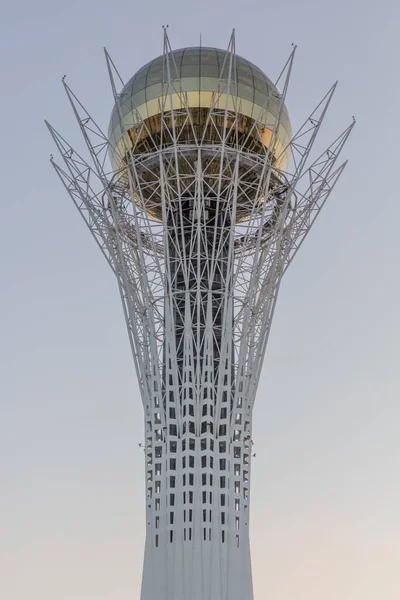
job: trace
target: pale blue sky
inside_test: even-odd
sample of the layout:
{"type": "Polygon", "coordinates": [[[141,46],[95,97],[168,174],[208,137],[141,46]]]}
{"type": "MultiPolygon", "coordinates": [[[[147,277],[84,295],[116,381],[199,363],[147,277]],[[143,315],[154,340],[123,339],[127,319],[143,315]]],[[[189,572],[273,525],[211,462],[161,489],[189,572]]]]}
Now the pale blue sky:
{"type": "Polygon", "coordinates": [[[2,88],[1,201],[0,462],[0,599],[9,600],[126,600],[139,597],[144,533],[144,483],[142,457],[137,445],[142,439],[141,407],[115,280],[48,163],[52,145],[42,121],[45,117],[73,143],[81,141],[60,82],[63,74],[105,130],[112,107],[102,49],[105,44],[126,79],[162,50],[161,24],[169,23],[173,48],[197,44],[201,31],[203,44],[226,48],[232,26],[237,29],[237,51],[275,78],[294,41],[299,46],[287,105],[295,129],[336,78],[340,84],[320,138],[327,143],[357,115],[357,126],[347,148],[350,165],[284,280],[279,300],[255,410],[255,452],[252,489],[252,549],[256,600],[398,600],[400,594],[399,310],[399,151],[398,147],[400,94],[398,70],[400,10],[397,1],[315,0],[280,2],[159,2],[26,0],[3,7],[0,28],[2,88]]]}

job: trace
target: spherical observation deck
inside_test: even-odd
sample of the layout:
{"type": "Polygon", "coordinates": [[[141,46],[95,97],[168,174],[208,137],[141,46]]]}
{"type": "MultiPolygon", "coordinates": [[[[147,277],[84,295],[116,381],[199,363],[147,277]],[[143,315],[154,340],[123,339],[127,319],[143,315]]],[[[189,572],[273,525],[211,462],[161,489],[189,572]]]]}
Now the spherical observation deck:
{"type": "MultiPolygon", "coordinates": [[[[281,111],[278,128],[272,136],[279,113],[281,97],[275,86],[257,66],[237,55],[233,56],[225,50],[203,47],[190,47],[170,52],[168,61],[171,87],[166,83],[168,79],[166,56],[159,56],[141,68],[124,87],[120,96],[120,106],[113,109],[109,128],[110,156],[113,170],[122,169],[130,163],[130,155],[148,157],[153,154],[152,172],[158,168],[155,163],[159,161],[155,154],[161,149],[168,151],[168,147],[173,145],[172,136],[167,132],[172,130],[171,107],[174,111],[175,137],[186,156],[182,164],[183,169],[196,161],[195,149],[199,146],[210,151],[220,145],[225,130],[225,146],[248,156],[266,155],[268,149],[269,159],[278,170],[285,170],[289,160],[289,143],[291,132],[289,117],[285,105],[281,111]],[[227,84],[229,71],[231,75],[229,90],[227,84]],[[215,112],[210,120],[210,110],[215,112]],[[128,132],[124,139],[123,130],[128,132]]],[[[239,168],[242,175],[248,168],[244,162],[239,168]]],[[[214,160],[213,170],[219,171],[218,163],[214,160]]],[[[153,210],[146,208],[150,212],[158,212],[155,205],[153,210]]]]}

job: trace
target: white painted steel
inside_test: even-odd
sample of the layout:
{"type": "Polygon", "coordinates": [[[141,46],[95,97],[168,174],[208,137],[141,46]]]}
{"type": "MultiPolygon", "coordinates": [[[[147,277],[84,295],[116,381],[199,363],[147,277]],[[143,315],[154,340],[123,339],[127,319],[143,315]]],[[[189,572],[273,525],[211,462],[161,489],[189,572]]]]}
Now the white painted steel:
{"type": "MultiPolygon", "coordinates": [[[[161,117],[165,134],[171,136],[169,147],[160,147],[149,156],[136,155],[126,140],[127,166],[123,172],[106,172],[108,140],[65,82],[65,88],[92,159],[91,166],[48,124],[49,129],[63,159],[64,167],[51,162],[117,278],[144,409],[146,482],[146,542],[141,600],[249,600],[253,598],[249,538],[250,474],[252,451],[252,411],[281,278],[300,246],[346,165],[336,161],[353,127],[354,122],[313,162],[310,153],[336,86],[332,87],[290,141],[291,171],[280,171],[267,148],[264,155],[248,153],[241,144],[229,145],[225,141],[237,125],[239,107],[229,111],[226,103],[219,144],[180,144],[176,113],[169,99],[179,91],[179,82],[171,80],[171,47],[164,31],[164,57],[167,75],[161,117]],[[156,221],[143,208],[155,189],[161,200],[162,218],[156,221]],[[250,184],[241,173],[245,171],[255,173],[250,184]],[[238,222],[237,210],[247,213],[247,218],[238,222]],[[210,187],[210,163],[216,174],[210,187]]],[[[232,34],[227,52],[229,78],[220,81],[221,91],[229,98],[235,59],[235,38],[232,34]]],[[[118,108],[124,100],[117,92],[117,85],[123,84],[107,52],[106,57],[115,102],[118,108]]],[[[284,106],[294,55],[293,50],[277,82],[284,88],[279,101],[284,106]]],[[[213,124],[221,114],[216,98],[207,118],[213,124]]],[[[188,121],[192,118],[182,93],[182,110],[188,121]]],[[[275,136],[279,125],[280,111],[273,128],[275,136]]]]}

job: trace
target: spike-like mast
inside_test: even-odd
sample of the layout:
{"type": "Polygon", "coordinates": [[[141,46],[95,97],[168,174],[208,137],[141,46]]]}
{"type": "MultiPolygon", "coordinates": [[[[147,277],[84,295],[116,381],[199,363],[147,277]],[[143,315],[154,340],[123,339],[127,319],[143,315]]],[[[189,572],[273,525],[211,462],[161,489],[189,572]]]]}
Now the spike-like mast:
{"type": "Polygon", "coordinates": [[[197,72],[198,92],[185,77],[183,51],[173,52],[165,27],[163,55],[146,72],[146,96],[135,88],[135,79],[125,86],[107,52],[106,59],[115,104],[109,137],[104,134],[65,82],[64,86],[92,160],[90,165],[48,124],[49,129],[63,159],[63,167],[51,162],[116,276],[140,387],[145,417],[146,511],[147,532],[141,600],[252,600],[252,590],[249,539],[249,516],[252,412],[280,282],[346,165],[337,162],[354,122],[309,166],[310,154],[336,87],[332,87],[299,129],[291,138],[285,102],[295,52],[294,48],[278,80],[282,93],[255,67],[236,55],[234,31],[226,52],[201,47],[188,53],[197,72]],[[265,90],[248,103],[247,74],[260,78],[255,88],[265,90]],[[213,59],[219,74],[203,78],[213,59]],[[107,172],[107,154],[111,154],[112,170],[107,172]],[[145,104],[137,103],[135,97],[146,97],[145,104]]]}

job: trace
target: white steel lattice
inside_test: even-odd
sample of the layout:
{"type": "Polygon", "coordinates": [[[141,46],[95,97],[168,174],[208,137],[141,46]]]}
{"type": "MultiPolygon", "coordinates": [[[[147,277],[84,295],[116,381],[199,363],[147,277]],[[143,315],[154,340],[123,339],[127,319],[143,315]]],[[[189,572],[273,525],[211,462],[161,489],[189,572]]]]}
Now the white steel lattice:
{"type": "Polygon", "coordinates": [[[295,51],[290,56],[278,80],[284,90],[272,100],[278,104],[268,147],[261,142],[269,100],[243,134],[240,103],[235,92],[236,37],[232,36],[201,134],[181,85],[167,34],[164,30],[163,91],[160,103],[160,129],[156,138],[147,121],[138,114],[134,141],[121,114],[126,97],[116,89],[123,83],[107,52],[106,57],[123,142],[119,168],[106,172],[110,142],[64,81],[65,88],[94,164],[90,165],[48,124],[49,129],[63,159],[64,167],[51,162],[117,278],[143,403],[145,417],[146,509],[147,532],[142,591],[142,600],[249,600],[253,597],[249,545],[249,511],[252,410],[281,279],[345,167],[337,162],[354,122],[315,160],[310,162],[310,153],[336,86],[332,87],[281,153],[290,153],[292,166],[282,169],[275,148],[295,51]],[[138,142],[146,135],[147,150],[138,152],[138,142]],[[255,153],[247,143],[251,136],[259,150],[255,153]],[[208,140],[205,131],[213,131],[213,143],[208,140]]]}

